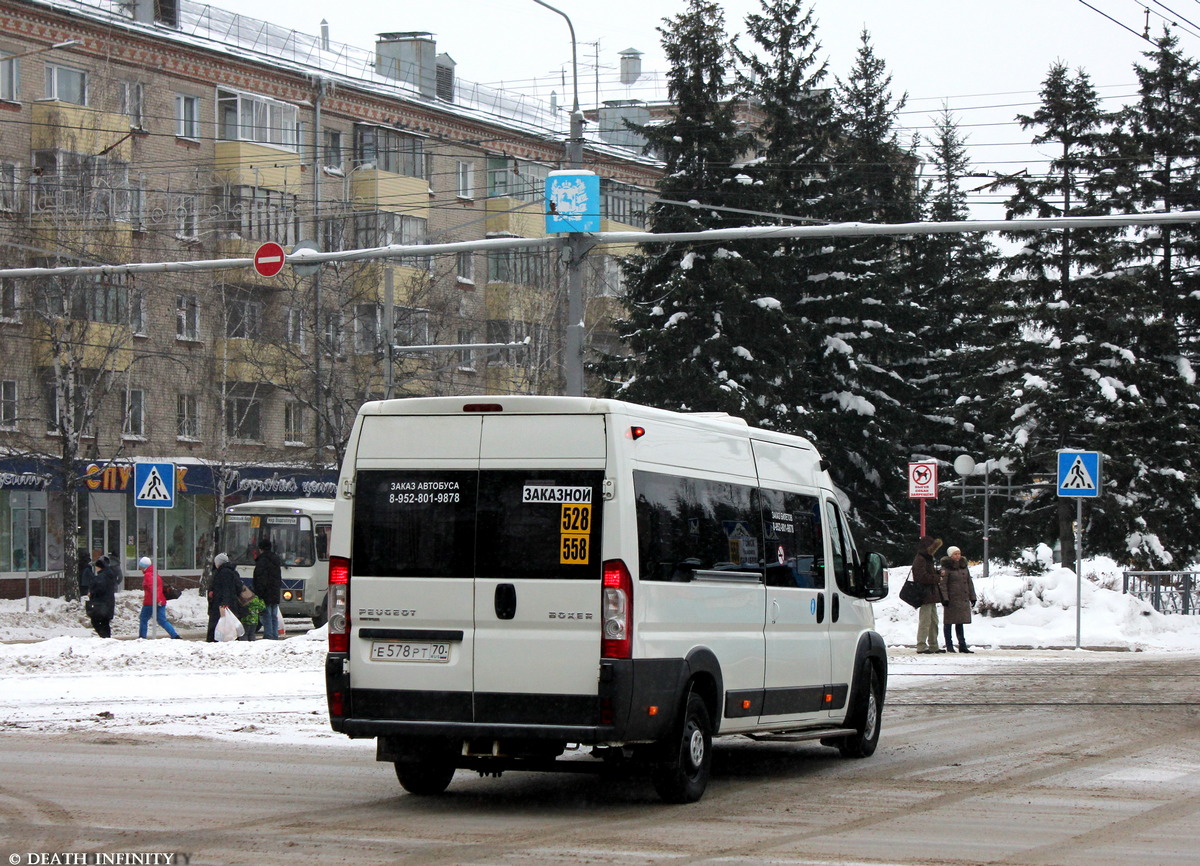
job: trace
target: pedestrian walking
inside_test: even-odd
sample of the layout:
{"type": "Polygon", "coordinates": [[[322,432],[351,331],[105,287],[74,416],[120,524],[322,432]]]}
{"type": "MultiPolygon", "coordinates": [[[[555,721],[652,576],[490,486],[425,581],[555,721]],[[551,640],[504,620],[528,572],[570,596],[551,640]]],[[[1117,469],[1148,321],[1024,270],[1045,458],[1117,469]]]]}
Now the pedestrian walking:
{"type": "Polygon", "coordinates": [[[223,608],[229,608],[240,621],[245,612],[240,602],[239,597],[243,584],[237,571],[225,553],[221,552],[214,556],[213,564],[216,569],[208,592],[209,608],[209,616],[206,639],[207,642],[216,642],[214,633],[223,608]]]}
{"type": "Polygon", "coordinates": [[[918,543],[912,567],[912,578],[924,591],[922,603],[918,610],[917,652],[923,654],[945,652],[938,647],[938,605],[941,601],[940,588],[940,576],[933,557],[942,544],[942,539],[923,535],[918,543]]]}
{"type": "Polygon", "coordinates": [[[947,556],[942,559],[941,564],[944,599],[943,610],[943,629],[946,652],[955,652],[951,638],[952,626],[957,630],[958,652],[972,653],[965,640],[964,625],[972,622],[972,606],[978,600],[969,571],[969,565],[958,547],[952,546],[947,549],[947,556]]]}
{"type": "Polygon", "coordinates": [[[115,614],[115,594],[121,579],[109,556],[104,554],[94,564],[94,573],[89,588],[89,596],[86,605],[86,611],[97,634],[103,638],[111,638],[111,622],[115,614]]]}
{"type": "Polygon", "coordinates": [[[270,539],[264,538],[258,542],[258,551],[253,574],[253,591],[263,602],[264,608],[259,617],[264,629],[264,637],[268,639],[279,639],[280,615],[279,605],[281,600],[282,584],[281,560],[274,551],[270,539]]]}
{"type": "Polygon", "coordinates": [[[143,556],[138,560],[138,567],[143,571],[143,604],[139,616],[139,639],[147,638],[149,620],[153,617],[172,639],[180,639],[179,635],[167,618],[166,609],[167,600],[164,594],[162,581],[149,557],[143,556]]]}

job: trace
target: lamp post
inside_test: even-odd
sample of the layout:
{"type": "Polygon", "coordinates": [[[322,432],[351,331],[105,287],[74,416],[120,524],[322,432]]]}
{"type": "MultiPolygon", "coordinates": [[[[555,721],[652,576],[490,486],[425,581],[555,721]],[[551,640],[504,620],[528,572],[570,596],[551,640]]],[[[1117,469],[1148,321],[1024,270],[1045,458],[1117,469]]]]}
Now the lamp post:
{"type": "MultiPolygon", "coordinates": [[[[583,296],[583,257],[592,244],[580,233],[572,233],[567,240],[568,266],[568,302],[564,366],[565,389],[568,396],[584,396],[583,351],[584,317],[583,296]]],[[[568,168],[583,168],[583,116],[579,105],[576,37],[572,22],[567,14],[542,0],[532,1],[562,16],[566,21],[570,32],[572,56],[573,95],[569,135],[566,145],[566,159],[568,168]]]]}
{"type": "MultiPolygon", "coordinates": [[[[982,491],[984,496],[983,529],[982,537],[983,545],[983,577],[988,577],[990,573],[989,537],[990,527],[990,473],[994,468],[998,468],[1008,476],[1011,493],[1011,474],[1007,469],[1007,460],[1003,459],[999,461],[985,460],[983,464],[984,481],[982,491]]],[[[955,470],[962,479],[962,492],[965,499],[968,488],[966,482],[967,476],[974,474],[978,468],[976,462],[970,455],[963,454],[956,458],[953,464],[955,470]]]]}
{"type": "Polygon", "coordinates": [[[30,56],[58,49],[63,49],[83,44],[78,40],[68,40],[62,42],[18,53],[0,57],[0,62],[6,62],[21,59],[30,56]]]}

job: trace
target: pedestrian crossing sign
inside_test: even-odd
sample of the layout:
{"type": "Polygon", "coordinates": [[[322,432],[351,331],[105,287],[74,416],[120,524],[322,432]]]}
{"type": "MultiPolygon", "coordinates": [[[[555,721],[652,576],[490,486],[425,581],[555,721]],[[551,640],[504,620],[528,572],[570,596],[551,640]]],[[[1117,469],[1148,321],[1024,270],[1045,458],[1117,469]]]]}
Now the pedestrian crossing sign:
{"type": "Polygon", "coordinates": [[[149,463],[139,462],[134,465],[134,478],[135,506],[149,508],[174,508],[176,471],[174,463],[149,463]]]}
{"type": "Polygon", "coordinates": [[[1073,451],[1065,450],[1058,452],[1058,467],[1057,492],[1058,496],[1075,497],[1098,497],[1101,485],[1101,456],[1099,452],[1091,451],[1073,451]]]}

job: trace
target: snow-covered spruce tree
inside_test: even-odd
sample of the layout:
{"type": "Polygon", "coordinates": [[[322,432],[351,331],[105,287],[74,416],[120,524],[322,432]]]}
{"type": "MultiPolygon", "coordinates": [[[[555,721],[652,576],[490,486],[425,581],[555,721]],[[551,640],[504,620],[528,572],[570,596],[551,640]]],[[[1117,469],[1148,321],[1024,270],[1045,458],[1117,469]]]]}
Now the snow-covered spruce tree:
{"type": "MultiPolygon", "coordinates": [[[[1107,455],[1105,495],[1114,507],[1098,509],[1090,525],[1093,546],[1098,540],[1119,559],[1157,568],[1187,567],[1200,548],[1200,531],[1189,517],[1199,503],[1197,491],[1200,414],[1195,368],[1200,318],[1200,228],[1193,225],[1142,228],[1125,232],[1118,252],[1126,309],[1113,342],[1122,350],[1122,366],[1110,374],[1128,387],[1136,387],[1144,404],[1127,421],[1129,433],[1121,447],[1103,447],[1107,455]]],[[[1123,212],[1188,210],[1200,207],[1200,68],[1195,60],[1183,55],[1174,36],[1165,30],[1142,64],[1134,65],[1139,82],[1139,99],[1122,110],[1110,139],[1111,162],[1099,178],[1115,210],[1123,212]]]]}
{"type": "MultiPolygon", "coordinates": [[[[751,191],[755,210],[807,219],[815,223],[827,222],[833,209],[827,190],[833,144],[838,134],[834,119],[834,105],[827,63],[817,56],[820,50],[813,10],[802,0],[761,0],[761,12],[746,17],[746,28],[754,49],[737,53],[745,72],[742,87],[762,117],[755,130],[757,155],[743,170],[754,182],[751,191]]],[[[748,253],[759,267],[761,292],[780,301],[780,312],[787,323],[789,340],[798,340],[805,327],[803,304],[809,292],[809,275],[828,273],[826,241],[793,240],[761,241],[748,253]]],[[[811,393],[808,365],[793,362],[801,351],[798,343],[790,357],[773,372],[769,390],[761,389],[758,399],[774,409],[776,426],[789,432],[809,434],[806,415],[828,409],[797,400],[797,395],[811,393]]]]}
{"type": "MultiPolygon", "coordinates": [[[[1069,230],[1005,235],[1025,245],[1006,259],[1002,271],[1005,292],[1021,327],[1006,345],[1008,376],[988,420],[1022,481],[1038,477],[1053,481],[1057,467],[1056,452],[1064,447],[1113,453],[1130,448],[1130,418],[1146,408],[1131,367],[1137,360],[1122,346],[1141,311],[1129,307],[1131,284],[1114,266],[1115,237],[1114,230],[1069,230]]],[[[1040,106],[1031,116],[1018,115],[1022,127],[1036,129],[1033,142],[1055,152],[1044,175],[1015,180],[1015,191],[1006,206],[1010,217],[1082,216],[1103,213],[1110,207],[1098,180],[1107,164],[1102,155],[1107,121],[1089,77],[1081,71],[1073,75],[1064,63],[1054,64],[1042,85],[1040,106]]],[[[1058,538],[1064,566],[1073,567],[1075,559],[1073,528],[1075,502],[1054,496],[1052,489],[1009,509],[1003,519],[1012,540],[1024,545],[1058,538]]],[[[1110,505],[1098,499],[1089,505],[1089,513],[1110,505]]],[[[1096,535],[1089,534],[1089,545],[1096,552],[1096,535]]]]}
{"type": "MultiPolygon", "coordinates": [[[[654,406],[687,411],[724,411],[741,416],[753,424],[776,425],[778,416],[771,402],[760,400],[790,357],[789,333],[776,300],[759,291],[760,271],[747,255],[755,240],[741,244],[681,243],[647,245],[628,261],[626,272],[628,318],[617,323],[617,332],[632,354],[624,358],[608,358],[599,365],[610,395],[654,406]]],[[[668,82],[672,113],[662,125],[642,127],[649,149],[667,166],[658,190],[663,199],[699,203],[695,208],[656,201],[649,214],[656,233],[697,231],[744,224],[744,217],[713,210],[702,205],[744,207],[751,200],[737,164],[749,149],[749,138],[739,131],[729,76],[731,61],[721,8],[710,0],[691,0],[686,10],[659,28],[670,67],[668,82]]]]}
{"type": "MultiPolygon", "coordinates": [[[[949,464],[961,453],[972,455],[980,466],[997,455],[991,454],[994,437],[980,419],[999,388],[996,377],[1003,368],[997,345],[1000,335],[1013,333],[1017,321],[1003,309],[992,284],[991,272],[998,262],[998,251],[985,233],[948,233],[917,236],[913,241],[916,270],[913,292],[914,301],[923,312],[915,332],[922,350],[898,369],[917,390],[913,398],[927,438],[915,440],[921,450],[949,464]]],[[[935,222],[963,221],[971,218],[963,182],[971,172],[970,158],[956,120],[946,109],[937,120],[935,133],[927,139],[931,172],[922,189],[924,219],[935,222]]],[[[973,556],[981,555],[982,505],[977,499],[946,495],[929,504],[928,521],[936,521],[939,531],[973,556]]],[[[984,482],[978,475],[968,480],[972,484],[984,482]]],[[[1002,476],[994,475],[992,481],[1001,482],[1002,476]]]]}
{"type": "MultiPolygon", "coordinates": [[[[926,318],[912,294],[912,244],[892,237],[837,238],[825,243],[825,271],[806,273],[796,320],[801,326],[798,362],[804,364],[803,389],[790,397],[791,402],[809,408],[804,431],[825,452],[837,483],[847,490],[854,505],[853,517],[864,533],[867,547],[897,555],[908,552],[905,540],[915,523],[915,512],[907,498],[906,469],[913,443],[930,441],[914,409],[916,389],[897,373],[898,365],[910,363],[921,351],[917,330],[926,318]]],[[[917,157],[896,135],[895,119],[906,98],[893,99],[884,62],[876,57],[865,31],[852,71],[835,89],[835,119],[839,132],[832,151],[828,190],[829,217],[836,221],[905,222],[919,218],[916,176],[917,157]]]]}

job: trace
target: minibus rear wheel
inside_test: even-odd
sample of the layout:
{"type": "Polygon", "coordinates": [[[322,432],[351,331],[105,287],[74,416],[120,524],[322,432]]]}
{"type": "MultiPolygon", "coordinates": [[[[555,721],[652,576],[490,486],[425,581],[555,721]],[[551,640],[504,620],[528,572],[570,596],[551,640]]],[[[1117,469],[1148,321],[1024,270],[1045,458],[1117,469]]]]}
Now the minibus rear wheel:
{"type": "Polygon", "coordinates": [[[703,698],[692,692],[688,698],[680,725],[673,736],[662,743],[661,758],[652,769],[652,781],[657,792],[662,800],[669,803],[690,803],[698,801],[704,793],[710,776],[712,756],[712,730],[709,712],[703,698]]]}
{"type": "Polygon", "coordinates": [[[435,795],[443,793],[449,785],[455,772],[453,763],[443,760],[395,761],[394,766],[399,783],[407,792],[417,795],[435,795]]]}

